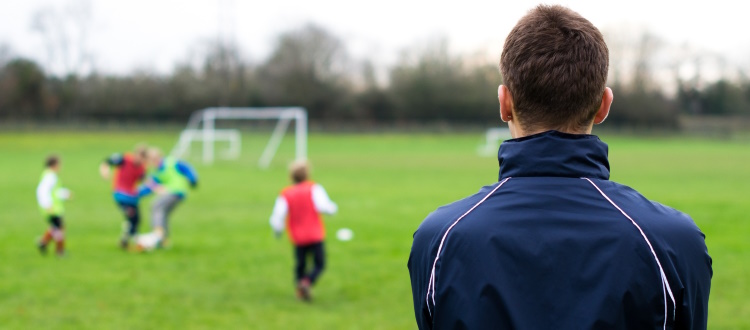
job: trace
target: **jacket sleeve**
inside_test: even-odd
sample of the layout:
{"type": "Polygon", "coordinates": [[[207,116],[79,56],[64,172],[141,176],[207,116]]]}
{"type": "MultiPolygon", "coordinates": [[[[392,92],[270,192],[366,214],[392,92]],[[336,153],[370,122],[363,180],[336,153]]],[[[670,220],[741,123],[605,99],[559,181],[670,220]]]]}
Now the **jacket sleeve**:
{"type": "Polygon", "coordinates": [[[432,319],[427,302],[427,290],[429,283],[431,267],[430,258],[431,242],[431,236],[426,233],[428,228],[420,228],[414,234],[414,240],[408,262],[408,267],[410,276],[415,319],[419,330],[433,329],[432,319]]]}
{"type": "Polygon", "coordinates": [[[184,176],[187,178],[190,183],[191,186],[194,187],[196,186],[198,181],[198,177],[196,172],[193,167],[186,163],[182,161],[178,161],[176,165],[177,170],[184,176]]]}
{"type": "Polygon", "coordinates": [[[682,290],[678,294],[677,308],[675,317],[676,321],[675,329],[707,329],[708,308],[708,304],[711,282],[713,272],[712,267],[712,260],[708,253],[703,234],[696,227],[695,229],[701,237],[693,239],[690,245],[684,248],[688,251],[695,249],[692,253],[687,254],[683,265],[685,265],[681,272],[684,278],[682,290]]]}
{"type": "Polygon", "coordinates": [[[143,184],[138,188],[138,196],[139,198],[147,196],[154,192],[154,190],[161,182],[155,176],[151,176],[144,180],[143,184]]]}

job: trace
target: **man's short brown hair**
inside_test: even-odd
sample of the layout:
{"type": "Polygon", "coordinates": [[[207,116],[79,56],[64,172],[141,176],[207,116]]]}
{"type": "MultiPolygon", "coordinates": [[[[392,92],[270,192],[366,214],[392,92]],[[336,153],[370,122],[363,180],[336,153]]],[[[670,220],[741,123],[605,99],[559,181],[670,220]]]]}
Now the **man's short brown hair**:
{"type": "Polygon", "coordinates": [[[590,125],[602,101],[608,70],[608,49],[601,33],[593,24],[579,14],[567,8],[557,5],[540,5],[533,9],[517,23],[506,39],[501,57],[500,66],[504,82],[512,97],[517,122],[526,130],[553,129],[580,129],[590,125]]]}
{"type": "Polygon", "coordinates": [[[306,181],[309,177],[309,162],[302,160],[292,162],[289,167],[290,176],[292,180],[295,184],[300,183],[306,181]]]}

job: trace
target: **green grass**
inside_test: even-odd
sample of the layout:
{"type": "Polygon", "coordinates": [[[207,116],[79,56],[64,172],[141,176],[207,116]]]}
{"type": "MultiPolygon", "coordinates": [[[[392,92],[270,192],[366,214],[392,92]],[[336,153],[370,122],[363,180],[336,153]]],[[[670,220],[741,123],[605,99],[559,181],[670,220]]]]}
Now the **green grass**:
{"type": "MultiPolygon", "coordinates": [[[[326,219],[329,234],[342,227],[352,228],[356,236],[350,243],[327,239],[328,267],[315,291],[313,304],[298,303],[292,292],[292,250],[288,240],[274,240],[267,222],[276,195],[287,183],[286,164],[293,156],[293,145],[288,138],[268,171],[254,166],[267,136],[246,137],[242,159],[202,166],[197,158],[191,158],[202,179],[200,188],[172,215],[172,248],[147,254],[125,254],[116,247],[122,219],[109,195],[109,184],[98,177],[97,164],[111,152],[127,150],[142,140],[169,150],[176,141],[177,133],[129,133],[46,132],[42,133],[0,133],[0,329],[120,329],[155,328],[180,329],[231,328],[286,329],[415,329],[407,265],[412,233],[424,217],[438,206],[475,192],[480,186],[497,180],[497,160],[476,155],[481,135],[311,135],[308,146],[315,180],[321,182],[341,208],[338,215],[326,219]],[[63,155],[62,182],[75,192],[66,215],[69,258],[39,257],[33,242],[46,227],[36,208],[34,193],[45,154],[55,151],[63,155]]],[[[690,213],[704,232],[715,265],[709,319],[709,329],[750,329],[750,288],[746,277],[750,255],[749,223],[750,155],[746,143],[672,138],[647,139],[604,137],[610,145],[613,179],[638,189],[648,197],[690,213]]],[[[142,206],[147,228],[149,199],[142,206]]]]}

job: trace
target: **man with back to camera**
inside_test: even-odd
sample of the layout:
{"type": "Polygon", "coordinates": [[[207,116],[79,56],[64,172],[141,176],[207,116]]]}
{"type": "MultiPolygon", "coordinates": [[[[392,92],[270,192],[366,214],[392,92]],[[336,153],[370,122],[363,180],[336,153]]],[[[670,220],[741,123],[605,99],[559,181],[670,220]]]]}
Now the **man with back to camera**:
{"type": "Polygon", "coordinates": [[[508,123],[513,139],[503,142],[498,154],[500,169],[498,182],[482,188],[474,195],[437,209],[426,218],[415,233],[409,263],[415,315],[419,329],[705,329],[712,268],[703,235],[688,215],[647,199],[633,189],[609,180],[608,146],[591,133],[593,124],[600,124],[607,117],[613,98],[613,92],[605,86],[608,67],[608,49],[599,30],[579,14],[564,7],[542,5],[533,9],[518,22],[505,41],[500,64],[504,82],[498,89],[501,119],[508,123]]]}

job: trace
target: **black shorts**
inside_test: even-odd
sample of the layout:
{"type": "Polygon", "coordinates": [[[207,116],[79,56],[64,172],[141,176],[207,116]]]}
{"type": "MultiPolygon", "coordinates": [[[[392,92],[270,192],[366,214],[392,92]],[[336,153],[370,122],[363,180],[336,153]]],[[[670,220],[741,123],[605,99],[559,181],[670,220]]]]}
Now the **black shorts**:
{"type": "Polygon", "coordinates": [[[51,215],[47,218],[49,223],[52,228],[60,230],[63,229],[63,220],[61,216],[55,215],[51,215]]]}

